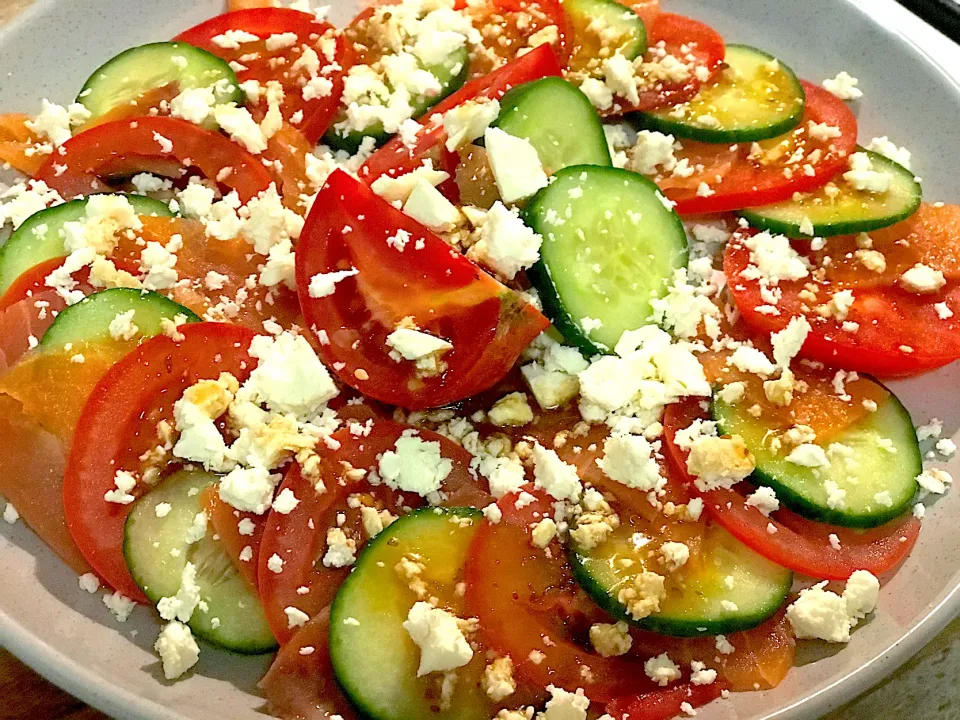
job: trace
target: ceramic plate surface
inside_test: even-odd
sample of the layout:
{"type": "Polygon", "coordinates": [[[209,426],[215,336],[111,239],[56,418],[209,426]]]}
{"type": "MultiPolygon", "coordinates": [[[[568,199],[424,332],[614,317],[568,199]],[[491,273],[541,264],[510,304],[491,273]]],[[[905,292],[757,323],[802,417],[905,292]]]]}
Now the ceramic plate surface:
{"type": "MultiPolygon", "coordinates": [[[[923,177],[926,199],[960,202],[960,182],[953,151],[960,146],[960,83],[945,67],[960,73],[960,49],[890,0],[708,0],[663,0],[669,10],[694,16],[716,27],[728,41],[755,45],[773,52],[803,77],[817,82],[844,69],[859,78],[866,97],[857,104],[861,141],[884,134],[913,151],[913,169],[923,177]]],[[[139,607],[125,624],[116,623],[99,598],[79,591],[76,577],[21,523],[1,528],[0,546],[0,643],[60,686],[118,718],[150,719],[263,718],[255,686],[269,659],[241,658],[204,646],[194,673],[181,682],[165,683],[152,647],[159,627],[150,611],[139,607]]],[[[857,630],[848,646],[828,648],[802,643],[797,666],[779,688],[765,693],[738,694],[699,713],[704,720],[816,717],[862,692],[895,669],[959,613],[960,541],[955,518],[960,517],[960,494],[954,489],[929,512],[916,550],[899,572],[885,583],[877,613],[857,630]]],[[[43,96],[61,104],[70,102],[90,72],[113,54],[133,45],[165,39],[221,10],[217,0],[0,0],[0,22],[14,5],[27,7],[0,30],[0,110],[36,112],[43,96]]],[[[945,435],[956,437],[960,419],[960,364],[924,377],[892,384],[919,425],[934,416],[945,420],[945,435]]],[[[353,15],[352,0],[334,0],[333,20],[341,25],[353,15]]],[[[960,461],[948,467],[960,477],[960,461]]]]}

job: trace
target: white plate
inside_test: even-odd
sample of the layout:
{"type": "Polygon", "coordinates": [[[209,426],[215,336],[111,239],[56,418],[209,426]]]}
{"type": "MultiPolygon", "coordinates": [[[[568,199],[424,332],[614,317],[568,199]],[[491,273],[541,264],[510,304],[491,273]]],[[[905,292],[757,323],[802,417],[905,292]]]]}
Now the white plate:
{"type": "MultiPolygon", "coordinates": [[[[728,41],[755,44],[778,55],[802,76],[816,82],[845,69],[860,78],[865,97],[857,106],[863,142],[883,133],[911,150],[929,200],[960,201],[960,184],[952,151],[960,145],[960,86],[945,67],[960,68],[960,49],[890,0],[713,0],[703,4],[686,0],[663,0],[669,9],[695,16],[715,26],[728,41]]],[[[159,627],[148,609],[139,608],[125,625],[116,624],[97,597],[79,591],[76,578],[20,523],[3,527],[0,544],[0,643],[60,686],[116,717],[149,719],[262,718],[254,688],[269,659],[242,658],[204,647],[195,673],[178,683],[165,683],[151,647],[159,627]]],[[[799,663],[781,686],[771,692],[736,695],[701,712],[701,718],[794,718],[818,716],[868,688],[895,669],[957,615],[960,604],[960,539],[952,519],[960,510],[960,499],[954,490],[929,513],[916,551],[883,589],[878,613],[856,630],[849,646],[828,648],[804,643],[798,655],[799,663]]],[[[62,103],[71,100],[90,72],[100,63],[129,46],[167,38],[220,10],[220,2],[188,0],[38,0],[0,32],[0,110],[35,112],[43,96],[62,103]]],[[[948,436],[956,435],[960,419],[960,365],[893,386],[919,424],[934,416],[944,419],[948,436]]],[[[340,1],[333,14],[334,21],[347,21],[354,8],[340,1]]]]}

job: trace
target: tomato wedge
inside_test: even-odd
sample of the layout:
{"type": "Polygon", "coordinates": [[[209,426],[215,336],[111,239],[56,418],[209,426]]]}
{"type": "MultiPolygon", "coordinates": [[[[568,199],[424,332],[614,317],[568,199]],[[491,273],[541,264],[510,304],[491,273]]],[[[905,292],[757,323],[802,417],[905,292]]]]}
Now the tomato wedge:
{"type": "Polygon", "coordinates": [[[437,118],[447,111],[469,100],[480,98],[499,99],[512,87],[548,76],[562,76],[562,71],[556,56],[549,46],[541,45],[487,75],[469,81],[460,89],[435,106],[421,123],[416,142],[412,147],[407,147],[399,137],[393,138],[369,158],[357,173],[364,182],[371,183],[383,174],[394,178],[417,169],[432,152],[439,150],[443,159],[443,144],[447,138],[442,123],[437,118]]]}
{"type": "Polygon", "coordinates": [[[687,159],[692,167],[704,167],[686,178],[670,175],[654,179],[667,198],[675,202],[679,214],[693,214],[723,212],[788,200],[797,192],[805,192],[824,185],[847,166],[849,155],[856,150],[857,120],[846,104],[822,88],[801,80],[806,96],[806,106],[801,122],[796,129],[782,136],[758,143],[763,152],[751,158],[752,144],[720,145],[683,140],[683,149],[675,154],[678,160],[687,159]],[[840,128],[841,136],[829,141],[816,140],[808,136],[808,122],[823,123],[840,128]],[[705,182],[714,193],[708,197],[697,195],[701,184],[705,182]],[[793,158],[799,149],[803,151],[794,163],[793,158]]]}
{"type": "Polygon", "coordinates": [[[750,252],[743,244],[746,234],[738,233],[725,248],[724,267],[732,296],[746,325],[765,333],[780,331],[794,315],[805,315],[813,328],[801,351],[805,356],[831,364],[884,377],[912,375],[948,364],[960,357],[960,265],[957,260],[956,239],[960,234],[960,206],[923,204],[913,217],[888,228],[870,233],[873,251],[884,254],[886,269],[876,273],[861,265],[856,237],[832,237],[824,251],[810,253],[808,243],[796,242],[797,250],[810,258],[817,272],[800,281],[778,283],[783,296],[777,305],[781,315],[766,315],[756,310],[762,305],[758,281],[744,279],[742,274],[750,263],[750,252]],[[942,272],[948,283],[936,293],[918,295],[900,287],[899,276],[919,262],[942,272]],[[854,301],[843,322],[817,313],[816,306],[843,290],[853,291],[854,301]],[[801,296],[808,282],[818,286],[818,303],[805,302],[801,296]],[[843,323],[858,323],[855,333],[843,329],[843,323]],[[828,254],[832,260],[827,265],[823,261],[828,254]],[[942,318],[944,308],[950,313],[942,318]]]}
{"type": "Polygon", "coordinates": [[[151,172],[176,179],[182,176],[186,167],[197,167],[207,178],[215,179],[228,189],[236,190],[243,203],[270,186],[271,177],[260,161],[241,147],[218,133],[207,131],[189,122],[169,117],[142,117],[134,120],[123,120],[99,125],[70,139],[48,158],[35,176],[65,197],[111,191],[110,182],[113,177],[126,177],[142,172],[151,172]]]}
{"type": "MultiPolygon", "coordinates": [[[[787,568],[811,577],[829,580],[847,580],[855,570],[862,569],[879,576],[893,569],[908,556],[918,538],[921,522],[909,515],[878,528],[862,531],[810,521],[782,508],[766,518],[756,507],[745,505],[744,496],[733,490],[720,489],[701,494],[706,510],[714,520],[754,551],[787,568]],[[841,541],[839,550],[828,540],[832,533],[841,541]]],[[[697,401],[669,405],[663,421],[666,453],[679,477],[686,479],[691,492],[699,494],[686,469],[686,453],[673,442],[676,432],[689,426],[695,419],[707,417],[697,401]]]]}
{"type": "Polygon", "coordinates": [[[506,374],[529,342],[550,323],[544,316],[514,293],[478,268],[435,235],[341,170],[336,170],[319,193],[304,228],[296,251],[297,287],[308,327],[327,333],[319,352],[343,382],[375,399],[413,409],[440,406],[475,394],[489,387],[506,374]],[[413,322],[422,330],[447,340],[453,347],[442,356],[439,373],[420,374],[413,362],[393,359],[385,340],[401,322],[413,322]],[[321,297],[311,296],[311,279],[318,275],[353,270],[359,273],[340,280],[331,293],[321,297]]]}
{"type": "Polygon", "coordinates": [[[465,598],[467,614],[480,620],[480,633],[487,646],[514,659],[517,676],[541,691],[549,684],[567,688],[583,687],[590,700],[603,703],[618,697],[657,690],[656,686],[644,675],[641,658],[602,657],[582,647],[576,639],[587,631],[563,610],[577,607],[577,586],[569,572],[564,552],[558,544],[549,555],[532,545],[529,526],[554,514],[550,498],[528,485],[536,500],[520,509],[516,507],[516,494],[506,495],[498,503],[504,518],[497,524],[485,522],[477,532],[470,550],[466,570],[467,589],[465,598]],[[594,680],[584,684],[582,667],[587,667],[594,680]],[[531,653],[542,653],[541,663],[530,660],[531,653]]]}
{"type": "Polygon", "coordinates": [[[0,162],[9,164],[19,171],[32,176],[44,163],[48,157],[45,153],[36,152],[34,148],[43,140],[26,126],[25,122],[31,120],[30,116],[19,113],[0,114],[0,162]]]}
{"type": "MultiPolygon", "coordinates": [[[[195,323],[180,328],[182,339],[177,341],[162,335],[149,339],[113,366],[97,385],[84,408],[75,435],[64,478],[63,498],[68,528],[81,551],[96,571],[111,586],[133,600],[148,602],[130,575],[123,556],[123,526],[132,506],[106,502],[103,495],[115,486],[114,477],[117,470],[127,470],[141,476],[146,462],[139,458],[158,445],[157,424],[162,418],[171,423],[173,404],[187,387],[202,379],[215,379],[223,372],[230,372],[242,383],[257,364],[247,351],[255,333],[239,326],[215,323],[195,323]]],[[[141,481],[134,491],[142,494],[148,489],[141,481]]]]}
{"type": "Polygon", "coordinates": [[[700,707],[720,697],[726,686],[721,680],[708,685],[694,685],[690,683],[682,683],[671,687],[637,695],[632,697],[618,698],[608,703],[605,708],[606,712],[619,720],[669,720],[684,713],[682,707],[685,703],[692,708],[700,707]]]}
{"type": "MultiPolygon", "coordinates": [[[[395,512],[399,507],[418,508],[425,503],[417,494],[397,492],[382,484],[374,485],[348,472],[349,468],[366,474],[377,468],[379,456],[392,448],[404,433],[413,430],[410,426],[383,419],[373,419],[337,431],[332,438],[340,447],[322,455],[321,475],[326,490],[319,494],[296,464],[288,471],[280,490],[288,489],[301,501],[288,515],[272,511],[267,520],[260,552],[259,587],[266,614],[276,637],[283,644],[294,635],[284,610],[292,605],[312,617],[329,605],[351,568],[328,568],[320,562],[325,552],[327,528],[338,526],[338,513],[347,518],[340,527],[356,542],[358,553],[367,541],[360,505],[395,512]],[[274,574],[265,563],[275,553],[284,561],[283,572],[274,574]],[[347,502],[352,495],[358,503],[347,502]]],[[[439,442],[442,456],[452,461],[452,470],[444,481],[445,505],[482,507],[493,499],[470,471],[471,454],[454,442],[431,431],[419,429],[417,433],[425,442],[439,442]]]]}
{"type": "MultiPolygon", "coordinates": [[[[343,89],[344,70],[347,66],[347,45],[343,36],[330,24],[317,19],[313,14],[281,7],[252,7],[218,15],[179,34],[175,39],[197,46],[230,62],[237,62],[245,68],[237,71],[238,81],[256,80],[262,83],[272,80],[280,82],[285,92],[281,110],[284,120],[292,123],[297,113],[302,113],[298,122],[294,123],[312,145],[319,141],[331,123],[338,107],[343,89]],[[293,70],[306,48],[319,52],[323,65],[318,76],[330,81],[332,87],[322,96],[304,100],[304,88],[312,78],[303,63],[293,70]],[[213,38],[229,30],[240,30],[260,37],[259,41],[243,43],[236,49],[226,49],[213,42],[213,38]],[[291,46],[275,50],[267,50],[266,40],[270,35],[294,33],[297,41],[291,46]],[[321,38],[332,43],[331,55],[325,55],[321,38]]],[[[261,100],[254,107],[255,115],[262,117],[265,112],[265,102],[261,100]]]]}

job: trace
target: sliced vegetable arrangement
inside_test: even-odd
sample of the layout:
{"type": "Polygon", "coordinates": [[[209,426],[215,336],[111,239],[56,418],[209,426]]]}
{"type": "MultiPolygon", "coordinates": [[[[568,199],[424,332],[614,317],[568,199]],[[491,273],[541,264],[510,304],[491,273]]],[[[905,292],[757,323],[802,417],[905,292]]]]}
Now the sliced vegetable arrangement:
{"type": "Polygon", "coordinates": [[[22,517],[80,577],[122,623],[138,603],[155,607],[163,625],[155,644],[167,680],[203,670],[206,644],[242,654],[278,653],[259,686],[276,717],[663,720],[738,691],[774,688],[793,667],[797,639],[842,643],[879,602],[880,581],[912,551],[929,498],[945,493],[953,478],[935,463],[957,449],[936,419],[920,427],[884,380],[933,370],[960,359],[959,206],[925,201],[908,152],[885,137],[864,140],[849,105],[862,91],[846,72],[816,86],[775,49],[726,43],[712,28],[643,0],[629,6],[609,0],[405,0],[368,8],[340,30],[319,11],[254,2],[158,42],[129,49],[97,68],[67,108],[45,101],[39,116],[2,116],[0,158],[31,176],[0,194],[0,220],[11,232],[0,252],[0,487],[10,524],[22,517]]]}

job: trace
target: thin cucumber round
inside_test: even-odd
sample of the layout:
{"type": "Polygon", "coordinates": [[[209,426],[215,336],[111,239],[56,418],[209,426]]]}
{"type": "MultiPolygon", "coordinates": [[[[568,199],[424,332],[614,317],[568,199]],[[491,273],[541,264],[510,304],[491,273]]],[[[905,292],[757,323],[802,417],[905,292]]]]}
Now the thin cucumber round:
{"type": "Polygon", "coordinates": [[[679,569],[668,575],[665,585],[666,593],[658,612],[637,621],[618,598],[622,589],[632,586],[633,578],[645,570],[663,573],[662,567],[647,560],[649,554],[637,550],[633,538],[634,530],[627,524],[617,529],[607,541],[588,552],[581,552],[572,544],[570,554],[574,576],[583,589],[603,608],[612,615],[644,629],[666,635],[681,637],[726,634],[755,627],[778,611],[789,593],[793,578],[792,572],[759,555],[717,525],[708,525],[701,548],[679,569]]]}
{"type": "MultiPolygon", "coordinates": [[[[183,42],[156,42],[128,49],[100,66],[87,80],[77,98],[92,114],[91,120],[96,120],[119,106],[130,104],[145,94],[166,86],[174,86],[174,96],[184,89],[212,87],[216,104],[243,103],[244,97],[234,72],[224,60],[206,51],[183,42]]],[[[210,126],[215,128],[215,122],[211,119],[210,126]]]]}
{"type": "Polygon", "coordinates": [[[574,30],[577,46],[574,50],[575,55],[590,59],[612,56],[616,51],[629,60],[633,60],[647,50],[647,33],[643,21],[631,8],[613,0],[562,0],[562,5],[574,30]],[[603,29],[603,43],[599,34],[588,29],[592,24],[599,24],[603,29]]]}
{"type": "Polygon", "coordinates": [[[109,341],[114,338],[110,331],[110,325],[118,315],[133,311],[132,323],[136,326],[136,332],[126,340],[152,337],[163,332],[161,321],[165,319],[173,321],[182,316],[186,322],[199,322],[200,318],[189,309],[158,293],[129,288],[113,288],[92,294],[79,302],[62,310],[40,340],[39,348],[62,348],[66,343],[100,342],[109,341]]]}
{"type": "MultiPolygon", "coordinates": [[[[443,63],[423,68],[436,77],[442,89],[439,94],[432,96],[419,95],[410,98],[410,105],[413,110],[412,117],[416,119],[422,116],[432,107],[460,88],[465,82],[469,73],[469,52],[465,46],[452,53],[443,63]]],[[[322,142],[332,148],[353,154],[357,152],[366,137],[372,137],[378,147],[386,142],[392,135],[385,130],[382,121],[377,121],[359,130],[346,128],[347,118],[346,111],[341,108],[329,130],[325,133],[322,142]]]]}
{"type": "Polygon", "coordinates": [[[830,463],[827,467],[810,468],[786,460],[792,448],[783,448],[774,453],[769,444],[774,436],[761,420],[753,417],[740,405],[730,405],[715,397],[712,404],[712,413],[722,435],[739,435],[755,458],[754,482],[773,488],[781,502],[793,511],[815,520],[843,526],[866,528],[879,526],[903,514],[913,503],[918,489],[916,478],[922,471],[922,458],[913,423],[908,412],[891,392],[861,421],[831,436],[822,446],[830,463]],[[840,498],[836,490],[844,492],[840,498]]]}
{"type": "Polygon", "coordinates": [[[919,207],[922,199],[922,188],[915,176],[904,167],[880,154],[858,148],[857,152],[868,154],[875,171],[888,173],[893,179],[886,193],[873,193],[857,190],[839,177],[831,184],[781,203],[746,209],[740,213],[752,226],[794,238],[817,236],[826,237],[872,231],[893,225],[913,215],[919,207]]]}
{"type": "Polygon", "coordinates": [[[529,276],[540,295],[544,310],[567,341],[590,355],[612,351],[623,332],[649,324],[652,298],[662,296],[674,271],[687,263],[687,240],[680,218],[670,209],[654,183],[638,174],[620,169],[583,165],[566,168],[553,176],[553,182],[534,196],[523,214],[525,222],[543,237],[540,260],[529,270],[529,276]]]}
{"type": "Polygon", "coordinates": [[[436,672],[417,678],[421,652],[403,626],[411,608],[420,598],[395,568],[402,558],[415,556],[424,567],[420,577],[426,582],[430,595],[440,598],[440,607],[457,614],[463,604],[454,587],[462,580],[463,568],[471,542],[483,517],[479,511],[467,508],[446,509],[428,508],[411,513],[394,522],[366,546],[351,573],[338,591],[330,612],[330,656],[338,683],[363,716],[380,720],[412,720],[416,718],[434,718],[438,720],[470,720],[491,716],[489,701],[478,685],[485,663],[482,653],[475,653],[471,662],[456,671],[457,681],[447,709],[439,709],[439,690],[444,673],[436,672]]]}
{"type": "MultiPolygon", "coordinates": [[[[0,249],[0,294],[1,296],[22,273],[42,262],[67,255],[61,231],[64,223],[84,220],[88,198],[71,201],[42,210],[27,218],[0,249]]],[[[173,215],[168,205],[148,197],[136,195],[130,195],[126,197],[139,215],[168,216],[173,215]]]]}
{"type": "Polygon", "coordinates": [[[553,174],[566,167],[578,165],[612,166],[609,149],[600,119],[588,98],[575,86],[560,77],[548,77],[518,86],[507,92],[500,101],[501,109],[495,125],[511,135],[526,139],[534,146],[547,174],[553,174]]]}
{"type": "Polygon", "coordinates": [[[801,119],[805,104],[805,94],[799,81],[791,69],[765,52],[745,45],[726,45],[726,67],[711,84],[703,86],[695,97],[684,103],[667,108],[631,115],[641,127],[697,141],[726,144],[764,140],[782,135],[798,125],[801,119]]]}
{"type": "Polygon", "coordinates": [[[133,578],[154,604],[162,598],[175,596],[181,586],[181,577],[187,562],[193,563],[197,570],[196,579],[201,600],[208,608],[197,607],[188,624],[197,636],[227,649],[246,654],[267,653],[277,647],[257,594],[235,567],[209,528],[203,539],[188,545],[185,538],[202,506],[202,491],[214,485],[218,478],[213,474],[196,471],[180,471],[166,479],[135,503],[125,525],[124,536],[124,555],[133,578]],[[157,508],[162,503],[168,503],[171,509],[162,517],[158,517],[157,508]]]}

